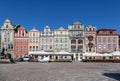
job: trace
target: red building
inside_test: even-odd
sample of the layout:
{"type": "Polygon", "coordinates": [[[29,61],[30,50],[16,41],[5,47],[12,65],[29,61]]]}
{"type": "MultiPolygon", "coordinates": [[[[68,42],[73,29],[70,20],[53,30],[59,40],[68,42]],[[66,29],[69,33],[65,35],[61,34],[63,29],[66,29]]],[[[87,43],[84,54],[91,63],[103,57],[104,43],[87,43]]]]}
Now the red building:
{"type": "Polygon", "coordinates": [[[14,39],[14,57],[23,57],[24,55],[28,54],[28,34],[25,29],[26,28],[20,26],[20,25],[18,26],[17,26],[14,39]]]}

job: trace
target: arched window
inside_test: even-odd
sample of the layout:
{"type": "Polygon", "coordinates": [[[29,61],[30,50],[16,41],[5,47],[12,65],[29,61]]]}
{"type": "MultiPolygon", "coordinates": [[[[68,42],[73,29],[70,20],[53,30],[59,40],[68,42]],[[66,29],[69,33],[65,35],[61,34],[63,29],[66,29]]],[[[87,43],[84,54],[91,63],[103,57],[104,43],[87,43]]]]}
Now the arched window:
{"type": "Polygon", "coordinates": [[[71,44],[76,44],[76,40],[71,40],[71,44]]]}
{"type": "Polygon", "coordinates": [[[8,25],[6,25],[6,28],[8,28],[8,25]]]}

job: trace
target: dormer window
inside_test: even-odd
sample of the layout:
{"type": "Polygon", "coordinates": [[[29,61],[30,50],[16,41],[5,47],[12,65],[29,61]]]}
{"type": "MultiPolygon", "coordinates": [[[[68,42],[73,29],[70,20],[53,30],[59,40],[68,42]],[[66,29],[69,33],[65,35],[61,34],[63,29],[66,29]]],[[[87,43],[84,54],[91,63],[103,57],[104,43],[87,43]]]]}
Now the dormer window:
{"type": "Polygon", "coordinates": [[[112,31],[110,31],[110,34],[112,34],[112,31]]]}
{"type": "Polygon", "coordinates": [[[78,24],[78,29],[80,29],[80,26],[78,24]]]}
{"type": "Polygon", "coordinates": [[[93,31],[95,31],[95,28],[93,28],[93,31]]]}
{"type": "Polygon", "coordinates": [[[8,25],[6,25],[6,28],[8,28],[8,25]]]}
{"type": "Polygon", "coordinates": [[[22,36],[24,36],[24,33],[22,33],[22,36]]]}
{"type": "Polygon", "coordinates": [[[33,37],[35,37],[35,33],[33,33],[33,37]]]}
{"type": "Polygon", "coordinates": [[[103,31],[103,34],[106,34],[106,31],[103,31]]]}
{"type": "Polygon", "coordinates": [[[91,31],[91,28],[89,28],[89,31],[91,31]]]}

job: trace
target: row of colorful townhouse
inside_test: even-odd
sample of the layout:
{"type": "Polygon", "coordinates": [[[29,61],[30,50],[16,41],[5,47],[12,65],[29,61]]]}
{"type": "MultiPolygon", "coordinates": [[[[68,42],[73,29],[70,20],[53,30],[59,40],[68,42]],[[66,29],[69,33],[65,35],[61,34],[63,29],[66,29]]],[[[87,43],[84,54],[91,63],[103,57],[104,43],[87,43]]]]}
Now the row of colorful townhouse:
{"type": "Polygon", "coordinates": [[[102,29],[96,30],[96,27],[90,25],[85,27],[82,23],[78,22],[72,23],[74,24],[69,24],[67,29],[61,27],[57,29],[54,29],[54,31],[51,31],[49,26],[45,26],[44,29],[44,31],[40,31],[34,28],[28,32],[27,32],[25,28],[20,25],[12,25],[11,21],[8,19],[7,18],[4,22],[2,27],[1,28],[1,50],[4,46],[5,50],[5,53],[9,53],[12,54],[13,57],[22,57],[27,54],[31,54],[31,52],[37,52],[43,50],[46,52],[50,53],[54,53],[59,52],[63,50],[66,52],[73,53],[75,54],[75,58],[78,60],[82,59],[82,55],[86,53],[110,53],[119,50],[119,35],[115,29],[102,29]]]}

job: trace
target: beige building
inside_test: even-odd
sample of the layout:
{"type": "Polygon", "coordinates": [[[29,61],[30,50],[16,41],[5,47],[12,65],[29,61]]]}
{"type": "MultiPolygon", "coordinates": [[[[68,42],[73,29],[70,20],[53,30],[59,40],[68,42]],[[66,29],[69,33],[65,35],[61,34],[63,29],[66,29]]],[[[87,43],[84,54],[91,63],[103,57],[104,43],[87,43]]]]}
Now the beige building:
{"type": "Polygon", "coordinates": [[[79,22],[75,22],[75,23],[68,25],[69,34],[70,42],[69,43],[70,47],[69,45],[70,49],[69,47],[71,53],[76,53],[74,55],[74,59],[77,60],[79,60],[79,62],[82,58],[82,56],[84,52],[84,25],[79,22]]]}
{"type": "Polygon", "coordinates": [[[58,28],[60,29],[55,29],[54,32],[54,52],[58,52],[63,50],[67,52],[69,52],[69,36],[68,29],[64,29],[63,27],[58,28]]]}
{"type": "Polygon", "coordinates": [[[30,55],[30,52],[37,51],[41,50],[40,49],[40,31],[39,31],[34,28],[33,29],[29,31],[29,36],[28,40],[29,38],[28,43],[28,49],[30,55]]]}

